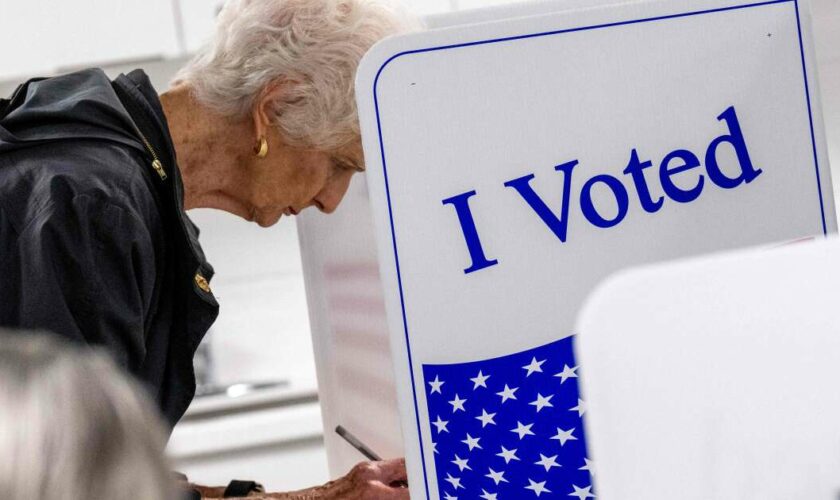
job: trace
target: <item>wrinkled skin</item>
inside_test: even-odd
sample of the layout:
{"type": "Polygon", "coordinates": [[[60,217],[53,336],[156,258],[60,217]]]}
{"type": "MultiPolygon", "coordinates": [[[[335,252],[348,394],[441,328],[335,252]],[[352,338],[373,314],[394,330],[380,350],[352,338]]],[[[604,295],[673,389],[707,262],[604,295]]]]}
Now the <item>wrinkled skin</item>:
{"type": "MultiPolygon", "coordinates": [[[[263,499],[312,500],[409,500],[408,489],[403,486],[407,480],[404,458],[374,462],[363,462],[358,464],[346,475],[324,485],[294,492],[278,493],[253,493],[247,497],[247,500],[263,499]]],[[[214,500],[222,497],[219,488],[199,488],[203,494],[202,498],[214,500]]]]}

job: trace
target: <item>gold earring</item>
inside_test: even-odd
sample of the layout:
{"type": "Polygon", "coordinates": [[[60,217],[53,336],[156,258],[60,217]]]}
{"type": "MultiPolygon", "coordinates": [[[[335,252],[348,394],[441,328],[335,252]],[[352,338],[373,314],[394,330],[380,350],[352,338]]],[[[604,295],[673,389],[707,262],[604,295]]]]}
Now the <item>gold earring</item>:
{"type": "Polygon", "coordinates": [[[267,141],[264,137],[260,137],[257,145],[254,149],[255,155],[259,158],[265,158],[268,153],[268,145],[267,141]]]}

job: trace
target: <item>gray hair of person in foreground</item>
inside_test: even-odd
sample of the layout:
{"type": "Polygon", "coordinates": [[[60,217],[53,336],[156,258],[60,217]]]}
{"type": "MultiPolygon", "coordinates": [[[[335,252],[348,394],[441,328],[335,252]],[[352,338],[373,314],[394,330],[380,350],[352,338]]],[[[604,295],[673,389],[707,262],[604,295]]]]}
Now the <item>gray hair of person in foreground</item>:
{"type": "Polygon", "coordinates": [[[176,498],[172,477],[163,455],[166,440],[162,424],[139,387],[125,377],[104,354],[70,345],[52,336],[29,332],[12,332],[0,330],[0,497],[6,500],[161,500],[176,498]]]}

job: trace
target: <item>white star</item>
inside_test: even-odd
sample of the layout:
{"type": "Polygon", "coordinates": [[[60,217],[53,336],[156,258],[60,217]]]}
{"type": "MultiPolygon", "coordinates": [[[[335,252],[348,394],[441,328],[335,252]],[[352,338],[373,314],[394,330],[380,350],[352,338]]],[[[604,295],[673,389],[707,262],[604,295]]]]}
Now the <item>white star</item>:
{"type": "Polygon", "coordinates": [[[464,411],[465,411],[464,404],[467,400],[465,399],[460,399],[457,393],[456,392],[455,398],[449,402],[453,407],[453,413],[454,413],[459,410],[464,411]]]}
{"type": "Polygon", "coordinates": [[[441,390],[441,386],[445,383],[444,381],[440,381],[438,376],[436,374],[435,380],[433,381],[428,382],[428,383],[431,387],[430,394],[432,394],[437,393],[442,394],[441,390]]]}
{"type": "Polygon", "coordinates": [[[437,443],[435,442],[431,442],[432,446],[433,454],[439,454],[439,452],[437,449],[437,443]]]}
{"type": "Polygon", "coordinates": [[[482,371],[480,370],[476,377],[470,379],[474,384],[474,390],[478,388],[478,387],[482,387],[486,388],[486,380],[491,377],[488,375],[483,375],[482,371]]]}
{"type": "Polygon", "coordinates": [[[523,369],[527,370],[526,378],[535,372],[542,372],[542,365],[547,360],[537,361],[535,357],[532,357],[531,363],[522,367],[523,369]]]}
{"type": "Polygon", "coordinates": [[[529,484],[530,482],[529,486],[526,486],[525,489],[529,489],[533,491],[538,498],[542,493],[551,493],[551,490],[545,487],[546,481],[538,483],[528,478],[529,484]]]}
{"type": "Polygon", "coordinates": [[[449,432],[447,428],[447,426],[449,422],[448,421],[444,421],[438,416],[436,421],[431,423],[437,428],[437,430],[438,434],[442,432],[449,432]]]}
{"type": "Polygon", "coordinates": [[[450,495],[447,493],[445,493],[444,499],[447,500],[458,500],[458,498],[450,495]]]}
{"type": "Polygon", "coordinates": [[[458,466],[460,471],[462,472],[466,469],[468,470],[472,470],[470,466],[468,464],[468,460],[466,459],[461,459],[456,453],[455,458],[456,459],[451,462],[458,466]]]}
{"type": "Polygon", "coordinates": [[[521,441],[526,435],[534,435],[534,433],[530,430],[533,424],[524,425],[518,421],[517,424],[517,428],[511,430],[511,432],[517,433],[521,441]]]}
{"type": "Polygon", "coordinates": [[[486,490],[482,489],[482,495],[480,495],[480,498],[487,500],[497,500],[497,494],[495,493],[488,493],[486,490]]]}
{"type": "Polygon", "coordinates": [[[578,401],[578,405],[569,409],[569,411],[575,411],[577,412],[579,417],[581,417],[586,411],[586,404],[583,400],[579,398],[578,401]]]}
{"type": "Polygon", "coordinates": [[[557,428],[557,434],[553,437],[550,438],[550,439],[559,441],[561,446],[565,445],[566,442],[572,440],[578,440],[573,434],[574,428],[567,430],[562,430],[561,428],[557,428]]]}
{"type": "Polygon", "coordinates": [[[460,478],[453,477],[448,473],[447,472],[447,476],[444,480],[450,483],[455,490],[457,491],[459,488],[464,489],[464,485],[463,487],[460,482],[460,478]]]}
{"type": "Polygon", "coordinates": [[[474,417],[482,422],[482,428],[489,424],[496,425],[496,423],[494,420],[496,413],[488,414],[483,408],[482,412],[482,416],[474,417]]]}
{"type": "Polygon", "coordinates": [[[595,471],[593,467],[594,466],[594,462],[588,458],[584,458],[585,463],[586,464],[578,469],[579,470],[584,471],[588,471],[591,477],[595,477],[595,471]]]}
{"type": "Polygon", "coordinates": [[[495,455],[502,457],[505,461],[506,464],[513,460],[520,460],[516,455],[517,449],[508,450],[503,446],[501,448],[501,452],[495,455]]]}
{"type": "Polygon", "coordinates": [[[567,496],[575,496],[580,500],[584,500],[590,498],[597,498],[594,494],[591,493],[591,485],[584,488],[580,488],[573,484],[574,491],[567,496]]]}
{"type": "Polygon", "coordinates": [[[504,390],[495,394],[501,396],[502,400],[501,402],[503,403],[509,399],[516,400],[515,393],[518,389],[518,387],[511,389],[506,383],[504,389],[504,390]]]}
{"type": "Polygon", "coordinates": [[[544,397],[538,393],[536,398],[538,399],[528,404],[531,405],[536,406],[536,411],[538,412],[545,407],[553,407],[553,404],[550,403],[550,401],[553,397],[553,395],[548,395],[550,396],[544,397]]]}
{"type": "Polygon", "coordinates": [[[551,457],[547,457],[540,453],[541,460],[535,463],[535,465],[540,465],[544,467],[547,473],[552,467],[562,467],[556,462],[557,454],[551,457]]]}
{"type": "Polygon", "coordinates": [[[561,384],[563,384],[567,379],[572,378],[579,378],[576,372],[579,366],[571,367],[567,366],[569,365],[564,364],[563,371],[554,375],[554,377],[561,377],[561,384]]]}
{"type": "Polygon", "coordinates": [[[508,482],[504,477],[504,471],[496,472],[492,468],[488,468],[489,473],[484,476],[493,480],[497,486],[501,482],[508,482]]]}
{"type": "Polygon", "coordinates": [[[482,448],[479,444],[479,442],[480,438],[472,438],[469,433],[466,434],[466,439],[461,441],[461,442],[465,444],[469,447],[469,451],[471,451],[475,448],[477,448],[482,449],[482,448]]]}

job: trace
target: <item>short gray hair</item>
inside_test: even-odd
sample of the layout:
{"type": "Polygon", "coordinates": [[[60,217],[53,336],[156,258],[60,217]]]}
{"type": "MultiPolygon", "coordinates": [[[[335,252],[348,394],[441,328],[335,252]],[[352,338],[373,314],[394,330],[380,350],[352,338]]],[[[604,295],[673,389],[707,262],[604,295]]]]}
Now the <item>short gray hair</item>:
{"type": "Polygon", "coordinates": [[[30,332],[5,332],[0,330],[0,470],[0,497],[11,500],[156,500],[176,498],[172,478],[163,456],[165,437],[162,424],[138,386],[124,377],[107,357],[91,350],[72,347],[54,337],[30,332]]]}
{"type": "Polygon", "coordinates": [[[226,116],[242,116],[251,111],[255,101],[269,85],[280,82],[290,83],[290,95],[275,106],[275,123],[290,145],[332,151],[355,141],[360,134],[354,95],[354,82],[357,65],[364,54],[375,42],[389,35],[418,28],[420,23],[397,5],[380,0],[229,0],[219,15],[215,36],[176,76],[173,84],[188,83],[199,102],[226,116]]]}

